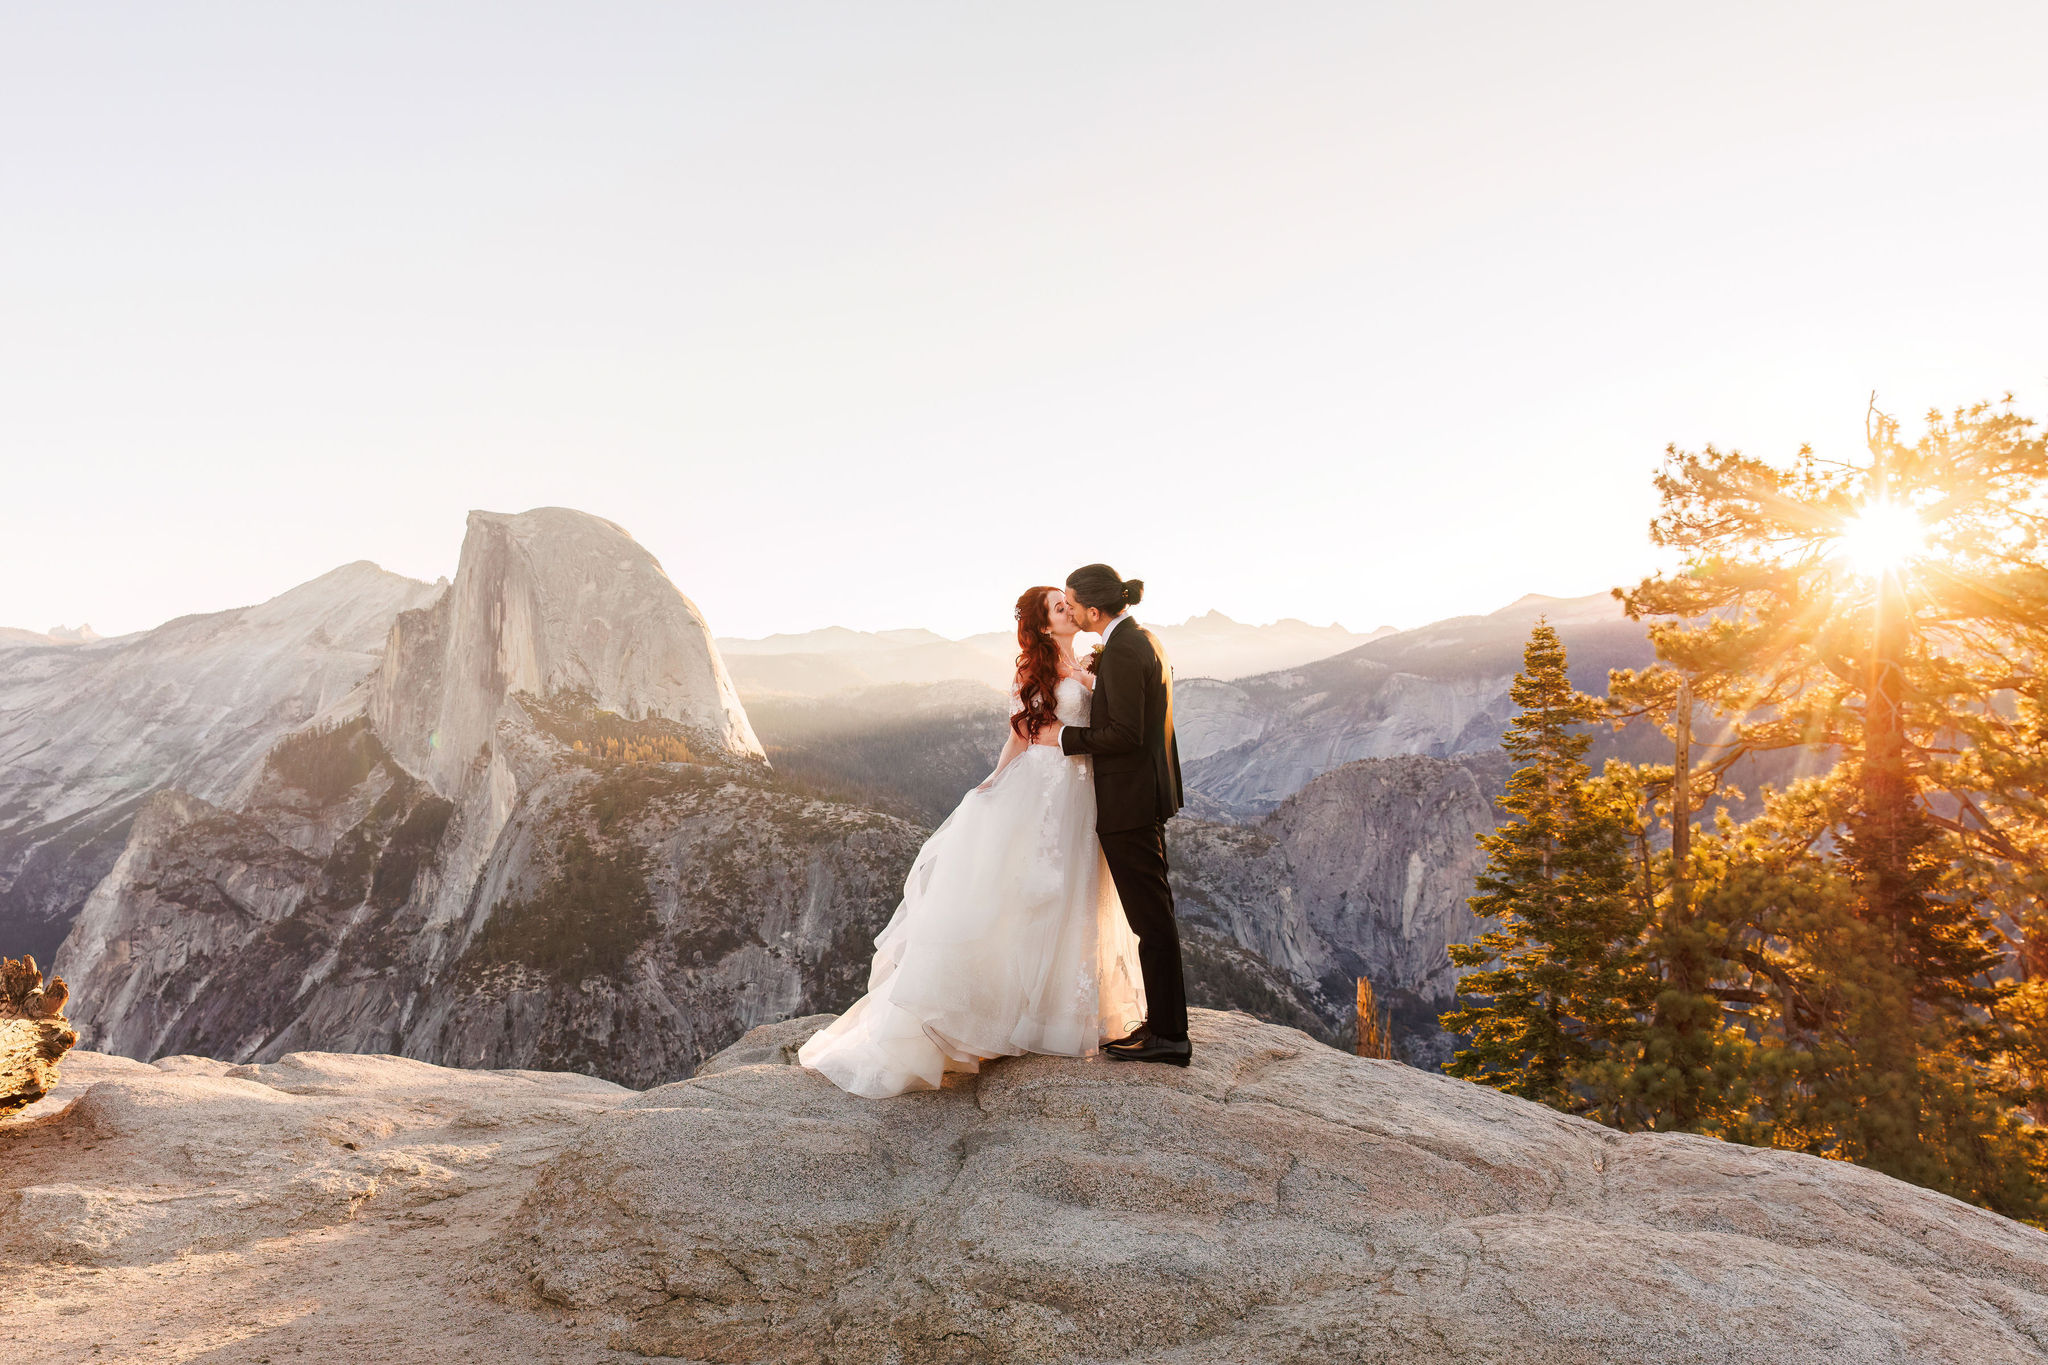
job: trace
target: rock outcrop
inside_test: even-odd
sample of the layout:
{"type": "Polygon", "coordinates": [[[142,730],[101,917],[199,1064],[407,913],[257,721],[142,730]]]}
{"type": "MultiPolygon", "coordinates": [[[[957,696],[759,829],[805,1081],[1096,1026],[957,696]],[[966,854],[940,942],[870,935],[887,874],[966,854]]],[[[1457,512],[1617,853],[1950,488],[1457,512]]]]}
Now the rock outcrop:
{"type": "Polygon", "coordinates": [[[74,1054],[58,1092],[0,1126],[0,1336],[35,1343],[52,1359],[371,1359],[396,1365],[520,1358],[592,1364],[650,1357],[715,1362],[1271,1365],[1309,1360],[1550,1365],[1613,1361],[1699,1365],[2016,1365],[2048,1356],[2048,1234],[1846,1163],[1680,1135],[1622,1134],[1472,1084],[1342,1053],[1241,1015],[1195,1011],[1191,1068],[1039,1057],[1005,1059],[934,1092],[863,1101],[791,1063],[796,1049],[829,1015],[758,1027],[682,1082],[639,1093],[558,1072],[449,1070],[395,1057],[296,1053],[265,1065],[74,1054]]]}
{"type": "Polygon", "coordinates": [[[98,1053],[74,1052],[53,1095],[0,1123],[0,1337],[19,1361],[95,1361],[115,1365],[163,1365],[164,1361],[359,1360],[399,1365],[534,1359],[585,1365],[616,1361],[599,1328],[556,1314],[510,1313],[471,1288],[467,1266],[531,1184],[533,1169],[580,1133],[582,1123],[634,1094],[602,1081],[571,1073],[463,1071],[393,1057],[298,1053],[272,1065],[244,1066],[186,1055],[148,1064],[98,1053]]]}
{"type": "Polygon", "coordinates": [[[346,565],[256,606],[179,618],[148,632],[111,639],[0,649],[0,950],[52,958],[94,885],[108,873],[126,841],[131,821],[152,792],[172,787],[208,801],[225,801],[277,741],[340,701],[375,667],[395,616],[434,600],[444,587],[404,578],[364,561],[346,565]]]}
{"type": "Polygon", "coordinates": [[[667,577],[655,558],[612,522],[567,508],[540,508],[518,515],[470,512],[455,581],[433,607],[403,614],[393,623],[380,665],[361,701],[376,733],[400,765],[457,807],[452,834],[440,854],[442,895],[428,916],[437,923],[459,916],[534,772],[511,761],[499,731],[529,725],[537,703],[587,716],[610,715],[681,743],[693,759],[758,761],[763,755],[701,615],[667,577]]]}
{"type": "Polygon", "coordinates": [[[58,1063],[78,1038],[62,1015],[67,996],[66,984],[59,978],[46,984],[32,956],[20,960],[0,958],[0,1113],[22,1108],[41,1100],[58,1082],[58,1063]]]}
{"type": "Polygon", "coordinates": [[[877,1103],[851,1097],[784,1059],[824,1020],[800,1019],[755,1032],[686,1082],[655,1089],[598,1116],[546,1169],[489,1254],[510,1282],[503,1292],[611,1323],[615,1345],[639,1354],[714,1362],[1166,1362],[1348,1360],[1428,1362],[2022,1362],[2048,1353],[2048,1235],[1857,1167],[1682,1135],[1625,1135],[1457,1080],[1343,1054],[1245,1016],[1196,1012],[1191,1069],[1034,1057],[1004,1061],[944,1089],[877,1103]]]}

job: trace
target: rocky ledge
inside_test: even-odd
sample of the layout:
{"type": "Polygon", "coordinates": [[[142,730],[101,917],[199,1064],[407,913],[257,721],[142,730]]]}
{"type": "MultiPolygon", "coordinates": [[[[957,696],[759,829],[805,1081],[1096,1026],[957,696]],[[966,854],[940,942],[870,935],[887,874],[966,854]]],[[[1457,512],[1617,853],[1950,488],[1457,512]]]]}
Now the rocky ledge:
{"type": "Polygon", "coordinates": [[[1861,1168],[1686,1136],[1621,1134],[1459,1081],[1346,1054],[1242,1015],[1196,1012],[1191,1069],[1035,1057],[1005,1060],[942,1090],[877,1103],[846,1096],[790,1059],[825,1015],[759,1027],[685,1081],[638,1093],[563,1074],[450,1071],[400,1059],[298,1053],[265,1067],[73,1057],[63,1091],[0,1127],[0,1334],[99,1359],[245,1359],[369,1350],[381,1360],[676,1358],[726,1363],[1492,1361],[2038,1362],[2048,1351],[2048,1235],[1861,1168]]]}

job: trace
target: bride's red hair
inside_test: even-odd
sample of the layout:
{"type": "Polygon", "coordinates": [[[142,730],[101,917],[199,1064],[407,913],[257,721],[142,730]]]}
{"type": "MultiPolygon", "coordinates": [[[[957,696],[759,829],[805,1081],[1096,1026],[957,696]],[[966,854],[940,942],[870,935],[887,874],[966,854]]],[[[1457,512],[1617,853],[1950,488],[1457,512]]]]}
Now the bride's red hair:
{"type": "Polygon", "coordinates": [[[1052,624],[1046,595],[1061,590],[1050,586],[1038,586],[1027,590],[1016,601],[1017,640],[1020,650],[1017,660],[1017,683],[1023,709],[1010,719],[1013,730],[1029,743],[1045,725],[1058,723],[1056,713],[1059,676],[1059,650],[1046,629],[1052,624]]]}

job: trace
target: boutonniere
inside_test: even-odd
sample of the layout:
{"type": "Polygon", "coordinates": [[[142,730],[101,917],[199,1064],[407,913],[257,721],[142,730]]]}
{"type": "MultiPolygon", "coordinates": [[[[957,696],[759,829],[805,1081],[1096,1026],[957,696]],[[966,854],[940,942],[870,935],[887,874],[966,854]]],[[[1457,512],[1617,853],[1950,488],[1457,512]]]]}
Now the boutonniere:
{"type": "Polygon", "coordinates": [[[1105,647],[1101,643],[1093,646],[1088,656],[1087,665],[1089,671],[1094,672],[1105,647]]]}

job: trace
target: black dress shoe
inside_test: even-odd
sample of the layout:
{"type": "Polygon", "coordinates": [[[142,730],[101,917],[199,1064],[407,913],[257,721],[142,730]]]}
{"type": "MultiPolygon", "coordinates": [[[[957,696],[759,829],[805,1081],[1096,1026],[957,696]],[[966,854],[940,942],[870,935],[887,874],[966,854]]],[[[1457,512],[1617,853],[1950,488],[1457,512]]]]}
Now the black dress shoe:
{"type": "Polygon", "coordinates": [[[1141,1021],[1131,1032],[1119,1038],[1106,1041],[1102,1046],[1124,1046],[1132,1044],[1150,1036],[1149,1025],[1141,1021]]]}
{"type": "Polygon", "coordinates": [[[1108,1045],[1104,1050],[1110,1057],[1125,1060],[1165,1063],[1184,1067],[1190,1065],[1192,1054],[1191,1042],[1186,1039],[1165,1039],[1150,1034],[1148,1029],[1144,1036],[1126,1045],[1108,1045]]]}

